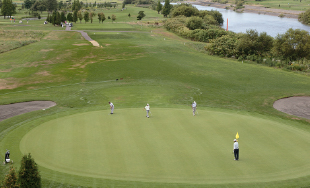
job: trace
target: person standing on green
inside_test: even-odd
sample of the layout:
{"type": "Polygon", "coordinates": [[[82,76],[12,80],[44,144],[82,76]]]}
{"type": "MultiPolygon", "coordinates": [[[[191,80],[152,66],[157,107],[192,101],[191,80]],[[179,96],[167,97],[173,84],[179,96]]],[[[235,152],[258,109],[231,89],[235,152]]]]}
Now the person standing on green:
{"type": "Polygon", "coordinates": [[[109,102],[111,111],[110,115],[111,114],[113,114],[114,108],[114,106],[112,102],[109,102]]]}
{"type": "Polygon", "coordinates": [[[150,108],[149,104],[147,104],[144,109],[145,109],[147,113],[146,117],[149,118],[149,114],[150,108]]]}
{"type": "Polygon", "coordinates": [[[196,109],[197,105],[198,104],[194,101],[192,104],[193,116],[195,116],[196,109]]]}
{"type": "Polygon", "coordinates": [[[233,145],[234,149],[234,155],[235,159],[233,160],[239,160],[239,147],[238,142],[235,138],[234,141],[234,147],[233,145]]]}

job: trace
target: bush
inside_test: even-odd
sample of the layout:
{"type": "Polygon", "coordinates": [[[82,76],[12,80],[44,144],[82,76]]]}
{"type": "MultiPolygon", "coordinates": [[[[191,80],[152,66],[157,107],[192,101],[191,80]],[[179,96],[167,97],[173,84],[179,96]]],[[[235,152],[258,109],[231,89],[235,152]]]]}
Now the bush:
{"type": "Polygon", "coordinates": [[[306,12],[299,14],[298,19],[301,23],[305,24],[310,25],[310,10],[309,8],[306,12]]]}
{"type": "Polygon", "coordinates": [[[180,5],[174,6],[171,12],[171,17],[175,17],[180,16],[182,15],[186,17],[197,16],[199,15],[199,10],[195,7],[191,6],[193,5],[187,4],[183,4],[183,3],[180,5]]]}
{"type": "Polygon", "coordinates": [[[178,16],[180,17],[170,18],[172,19],[167,19],[164,23],[164,27],[168,30],[175,32],[180,28],[185,26],[186,21],[186,17],[182,16],[178,16]]]}
{"type": "Polygon", "coordinates": [[[191,30],[199,29],[203,28],[203,19],[199,17],[198,17],[194,16],[196,17],[191,17],[187,19],[186,23],[186,27],[190,29],[191,30]]]}
{"type": "Polygon", "coordinates": [[[21,188],[40,188],[41,186],[41,177],[39,174],[38,167],[33,158],[32,159],[30,154],[27,155],[24,155],[21,161],[21,165],[18,176],[19,176],[18,181],[20,185],[21,188]]]}
{"type": "Polygon", "coordinates": [[[15,170],[13,166],[11,166],[10,169],[9,173],[5,176],[5,178],[3,182],[3,186],[1,187],[8,188],[18,188],[19,186],[17,182],[18,180],[17,181],[17,176],[15,170]]]}
{"type": "Polygon", "coordinates": [[[239,39],[238,35],[233,33],[228,33],[227,35],[223,35],[222,37],[217,38],[210,41],[210,45],[207,46],[206,49],[208,51],[213,55],[221,55],[226,57],[230,57],[234,56],[237,58],[239,57],[237,56],[236,55],[236,48],[237,42],[239,39]]]}

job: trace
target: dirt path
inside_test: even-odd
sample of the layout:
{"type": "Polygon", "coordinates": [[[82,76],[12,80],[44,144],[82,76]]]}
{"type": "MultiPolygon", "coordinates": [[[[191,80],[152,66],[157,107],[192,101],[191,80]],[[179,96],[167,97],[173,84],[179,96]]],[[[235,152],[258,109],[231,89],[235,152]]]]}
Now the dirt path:
{"type": "Polygon", "coordinates": [[[310,119],[310,97],[292,97],[288,98],[284,98],[276,101],[275,102],[273,105],[274,108],[285,113],[308,119],[310,119]]]}
{"type": "MultiPolygon", "coordinates": [[[[90,38],[87,33],[81,30],[72,30],[70,31],[75,31],[81,33],[81,34],[85,39],[93,44],[93,46],[100,47],[99,43],[96,41],[90,38]]],[[[96,32],[132,32],[136,33],[140,31],[93,31],[96,32]]],[[[66,30],[67,32],[67,27],[66,30]]],[[[143,33],[145,33],[144,31],[143,33]]],[[[71,27],[70,28],[71,30],[71,27]]]]}
{"type": "Polygon", "coordinates": [[[56,105],[56,103],[51,101],[33,101],[29,102],[25,102],[12,104],[6,105],[0,105],[0,121],[2,121],[11,117],[15,116],[29,112],[39,110],[46,109],[52,107],[56,105]]]}

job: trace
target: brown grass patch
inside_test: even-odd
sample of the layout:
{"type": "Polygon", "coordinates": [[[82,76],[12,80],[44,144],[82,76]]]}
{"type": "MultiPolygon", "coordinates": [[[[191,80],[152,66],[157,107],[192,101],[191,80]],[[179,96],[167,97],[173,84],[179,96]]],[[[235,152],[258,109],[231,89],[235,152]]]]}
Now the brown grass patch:
{"type": "Polygon", "coordinates": [[[40,71],[42,72],[37,72],[36,75],[47,76],[52,75],[47,71],[40,71]]]}
{"type": "Polygon", "coordinates": [[[13,89],[18,87],[17,82],[16,84],[15,79],[11,78],[7,78],[9,79],[0,79],[0,90],[5,89],[13,89]]]}
{"type": "Polygon", "coordinates": [[[90,45],[87,43],[82,43],[80,44],[73,44],[73,45],[77,46],[81,46],[90,45]]]}
{"type": "Polygon", "coordinates": [[[11,72],[12,69],[7,69],[5,70],[0,70],[0,72],[11,72]]]}
{"type": "Polygon", "coordinates": [[[53,51],[55,49],[42,49],[38,52],[44,52],[53,51]]]}
{"type": "Polygon", "coordinates": [[[81,68],[85,68],[87,65],[95,63],[96,62],[88,62],[79,67],[81,68]]]}
{"type": "Polygon", "coordinates": [[[83,57],[84,59],[95,58],[98,56],[94,55],[89,55],[91,56],[87,56],[83,57]]]}

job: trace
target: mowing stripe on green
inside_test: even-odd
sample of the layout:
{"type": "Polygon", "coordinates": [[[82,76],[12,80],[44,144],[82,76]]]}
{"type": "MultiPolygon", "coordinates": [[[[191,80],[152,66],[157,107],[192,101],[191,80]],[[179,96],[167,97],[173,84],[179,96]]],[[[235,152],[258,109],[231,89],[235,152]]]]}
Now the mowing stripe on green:
{"type": "Polygon", "coordinates": [[[33,129],[22,138],[20,145],[22,153],[31,153],[39,165],[52,170],[82,176],[110,179],[125,180],[159,182],[198,183],[209,183],[213,184],[247,182],[265,182],[295,178],[310,175],[310,161],[309,155],[310,133],[294,128],[288,125],[266,119],[234,113],[200,110],[198,116],[193,117],[190,109],[165,109],[157,108],[152,110],[153,117],[146,118],[143,109],[116,109],[115,114],[111,115],[108,110],[81,113],[56,119],[45,123],[33,129]],[[233,139],[239,131],[240,161],[233,161],[233,139]]]}

